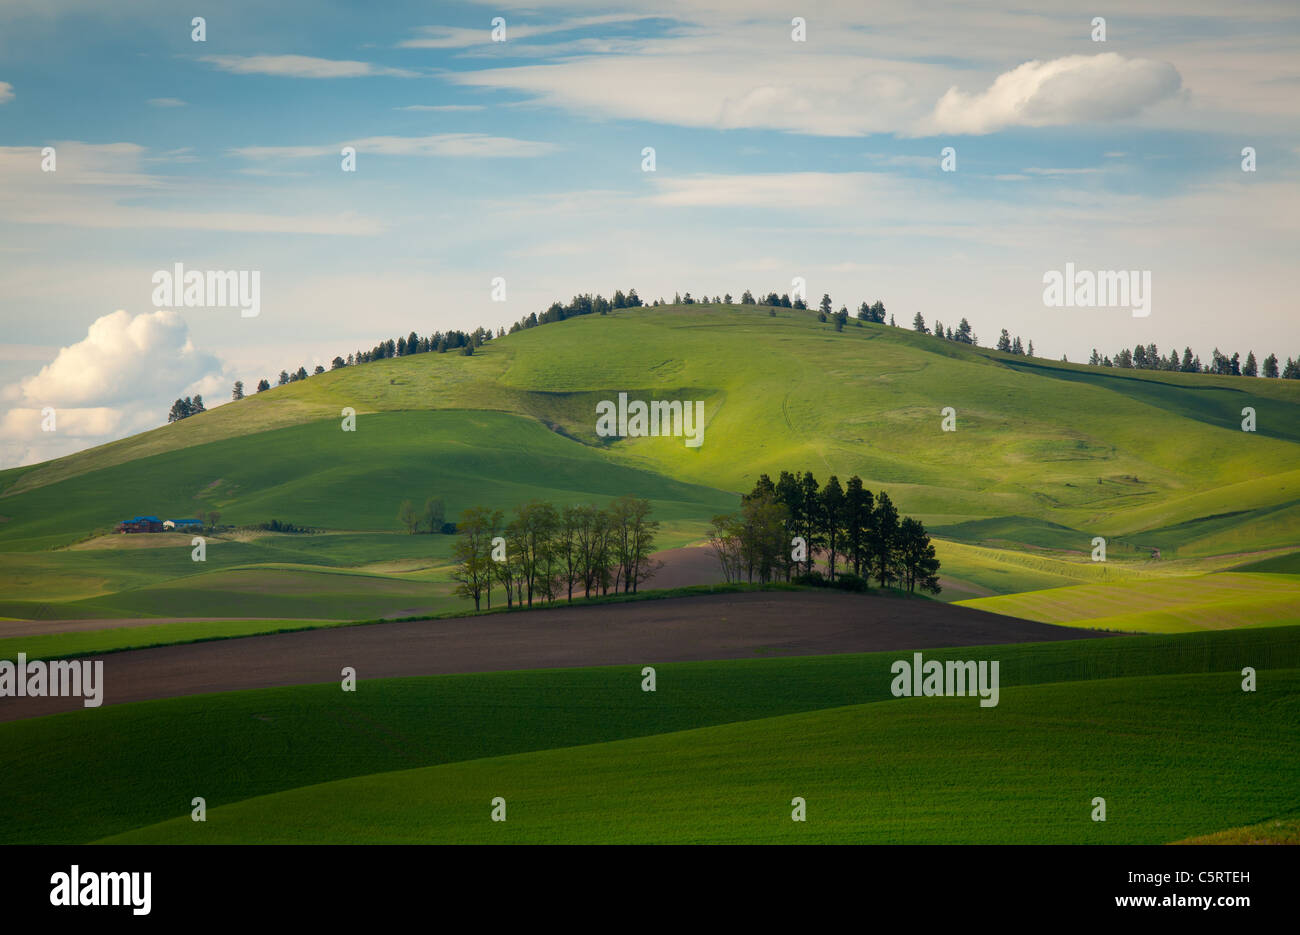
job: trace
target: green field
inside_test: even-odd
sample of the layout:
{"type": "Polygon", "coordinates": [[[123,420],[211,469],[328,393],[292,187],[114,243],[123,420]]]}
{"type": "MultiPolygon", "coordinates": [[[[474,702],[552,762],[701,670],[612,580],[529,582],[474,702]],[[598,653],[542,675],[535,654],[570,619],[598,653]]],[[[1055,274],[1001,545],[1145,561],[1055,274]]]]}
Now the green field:
{"type": "Polygon", "coordinates": [[[1243,694],[1234,674],[1105,680],[1008,689],[994,715],[968,699],[942,698],[858,705],[663,735],[365,776],[246,800],[212,810],[203,824],[185,817],[106,839],[106,843],[817,843],[863,844],[938,843],[1163,843],[1295,808],[1294,767],[1300,746],[1300,668],[1271,672],[1267,693],[1243,694]],[[507,822],[488,820],[496,795],[507,800],[507,822]],[[792,796],[806,799],[807,822],[791,821],[792,796]],[[1106,798],[1107,821],[1091,821],[1093,798],[1106,798]]]}
{"type": "Polygon", "coordinates": [[[1295,550],[1300,521],[1300,382],[1192,374],[1092,369],[944,342],[900,328],[852,323],[840,334],[808,312],[739,306],[685,306],[621,311],[534,328],[491,342],[473,356],[424,354],[336,370],[224,405],[199,416],[48,463],[0,472],[0,616],[22,619],[209,616],[333,618],[440,612],[467,606],[450,594],[448,536],[404,536],[396,518],[401,500],[442,496],[451,519],[473,504],[508,509],[529,499],[601,503],[627,492],[651,499],[665,548],[697,541],[713,514],[732,509],[760,472],[855,473],[933,528],[944,565],[945,599],[980,598],[1080,584],[1126,582],[1204,574],[1295,550]],[[322,535],[217,538],[202,569],[190,562],[187,538],[158,536],[157,548],[130,547],[105,535],[117,520],[140,513],[174,516],[215,509],[228,527],[280,520],[324,530],[322,535]],[[621,391],[645,399],[704,399],[708,423],[702,448],[688,449],[679,438],[601,439],[594,434],[594,404],[621,391]],[[1087,560],[1094,535],[1108,538],[1108,561],[1100,567],[1087,560]],[[1259,432],[1240,432],[1240,409],[1249,404],[1259,411],[1259,432]],[[349,405],[359,413],[356,433],[340,431],[340,412],[349,405]],[[353,588],[318,577],[326,569],[351,571],[353,588]],[[957,409],[958,431],[940,431],[940,410],[957,409]]]}
{"type": "MultiPolygon", "coordinates": [[[[878,712],[900,745],[935,749],[928,738],[967,709],[992,730],[987,743],[1007,742],[1033,716],[1043,717],[1037,697],[1014,695],[1012,689],[1056,685],[1063,694],[1045,695],[1081,737],[1104,738],[1141,720],[1145,704],[1181,698],[1195,716],[1149,719],[1141,736],[1167,735],[1168,767],[1204,768],[1199,758],[1214,751],[1204,739],[1181,753],[1183,743],[1214,732],[1199,720],[1203,709],[1210,725],[1234,714],[1243,732],[1269,736],[1277,757],[1294,756],[1298,712],[1281,671],[1300,668],[1300,627],[1130,637],[927,652],[926,659],[999,659],[1003,700],[997,708],[981,709],[975,699],[892,699],[890,665],[905,652],[658,665],[658,691],[642,693],[639,667],[564,669],[363,681],[355,694],[341,692],[337,684],[269,689],[136,703],[0,724],[1,813],[15,817],[0,825],[0,842],[80,842],[121,834],[188,814],[193,796],[204,796],[212,810],[205,833],[217,827],[218,810],[238,802],[339,780],[547,751],[562,757],[580,747],[655,736],[655,743],[695,751],[699,729],[737,723],[760,732],[790,714],[825,712],[829,731],[849,706],[863,706],[851,739],[829,734],[823,754],[852,773],[867,749],[885,753],[874,738],[878,712]],[[1260,670],[1260,692],[1243,696],[1238,684],[1244,664],[1260,670]],[[1203,683],[1180,681],[1189,676],[1207,676],[1203,683]]],[[[1159,827],[1171,839],[1262,820],[1274,814],[1271,804],[1243,795],[1241,807],[1221,813],[1210,799],[1176,828],[1159,827]]],[[[1272,786],[1273,753],[1259,762],[1252,756],[1213,762],[1217,769],[1236,771],[1241,789],[1272,786]]],[[[1056,795],[1048,772],[1035,787],[1014,787],[1033,797],[1056,795]]],[[[828,771],[824,781],[859,788],[852,775],[828,771]]],[[[1043,749],[1024,748],[1030,761],[1052,746],[1051,736],[1034,735],[1043,749]]],[[[1294,783],[1280,782],[1275,793],[1295,800],[1294,783]]],[[[722,782],[715,758],[705,771],[722,782]]],[[[589,824],[586,833],[600,839],[602,828],[589,824]]],[[[992,840],[1001,823],[987,824],[992,840]]]]}

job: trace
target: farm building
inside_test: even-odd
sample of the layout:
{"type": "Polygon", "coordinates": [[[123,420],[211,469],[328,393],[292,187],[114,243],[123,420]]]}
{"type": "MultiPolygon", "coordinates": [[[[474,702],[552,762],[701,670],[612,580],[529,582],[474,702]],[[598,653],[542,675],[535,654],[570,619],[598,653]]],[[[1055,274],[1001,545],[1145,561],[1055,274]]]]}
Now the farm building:
{"type": "Polygon", "coordinates": [[[157,516],[138,516],[131,519],[120,522],[115,531],[119,533],[144,533],[161,532],[165,528],[157,516]]]}

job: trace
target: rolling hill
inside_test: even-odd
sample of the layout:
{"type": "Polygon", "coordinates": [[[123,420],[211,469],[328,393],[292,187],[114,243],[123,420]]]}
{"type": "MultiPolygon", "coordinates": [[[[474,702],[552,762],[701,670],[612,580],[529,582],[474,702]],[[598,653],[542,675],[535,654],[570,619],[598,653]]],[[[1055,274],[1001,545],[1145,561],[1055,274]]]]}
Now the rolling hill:
{"type": "MultiPolygon", "coordinates": [[[[156,616],[186,604],[184,590],[219,594],[232,570],[277,570],[290,592],[313,565],[359,569],[394,553],[399,502],[442,495],[450,516],[478,503],[506,509],[532,498],[601,502],[626,492],[651,498],[666,547],[698,539],[712,514],[732,509],[760,473],[787,469],[860,476],[935,530],[951,596],[968,598],[1076,584],[1202,574],[1294,549],[1300,518],[1300,382],[1095,368],[1002,354],[883,325],[852,322],[839,333],[809,312],[760,307],[694,305],[633,309],[550,324],[493,340],[472,356],[428,353],[339,369],[227,404],[177,423],[51,462],[0,472],[0,572],[29,583],[4,592],[0,616],[156,616]],[[196,572],[182,546],[166,557],[94,540],[119,519],[139,513],[192,515],[197,509],[220,510],[223,525],[247,525],[277,518],[330,534],[213,542],[208,566],[196,572]],[[680,438],[608,439],[595,433],[595,405],[621,392],[640,399],[704,400],[707,424],[702,447],[689,449],[680,438]],[[1095,535],[1108,538],[1108,561],[1101,567],[1087,561],[1095,535]],[[1257,409],[1258,432],[1240,431],[1242,407],[1257,409]],[[358,411],[357,432],[340,431],[342,408],[358,411]],[[957,432],[941,431],[943,408],[956,409],[957,432]],[[170,592],[156,599],[132,592],[162,586],[170,592]]],[[[394,566],[375,575],[445,585],[446,537],[430,536],[397,551],[423,568],[394,566]]],[[[248,602],[237,614],[292,617],[282,602],[248,602]]],[[[363,601],[345,606],[346,615],[365,614],[363,601]]],[[[300,616],[331,617],[315,605],[300,616]]]]}

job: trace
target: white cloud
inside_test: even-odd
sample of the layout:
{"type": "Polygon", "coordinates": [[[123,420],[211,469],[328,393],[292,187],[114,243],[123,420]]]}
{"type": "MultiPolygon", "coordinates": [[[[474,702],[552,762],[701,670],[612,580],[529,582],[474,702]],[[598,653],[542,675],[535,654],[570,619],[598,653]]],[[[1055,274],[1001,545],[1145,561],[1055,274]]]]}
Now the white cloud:
{"type": "Polygon", "coordinates": [[[593,117],[719,129],[759,128],[828,136],[857,136],[909,127],[922,117],[950,82],[949,71],[928,65],[839,52],[833,47],[818,47],[815,54],[794,50],[785,32],[738,30],[718,36],[647,40],[616,55],[581,55],[555,63],[471,70],[445,76],[461,86],[522,92],[534,102],[593,117]]]}
{"type": "Polygon", "coordinates": [[[57,170],[51,174],[42,172],[42,147],[0,147],[0,208],[8,198],[16,198],[22,189],[31,187],[33,178],[65,185],[114,186],[130,188],[162,188],[167,184],[165,180],[140,171],[145,147],[126,142],[95,144],[72,141],[56,141],[51,144],[55,150],[57,170]]]}
{"type": "Polygon", "coordinates": [[[147,101],[151,106],[163,108],[183,107],[187,106],[187,102],[176,98],[154,98],[147,101]]]}
{"type": "Polygon", "coordinates": [[[14,97],[12,84],[6,82],[0,82],[0,105],[10,100],[14,97]]]}
{"type": "Polygon", "coordinates": [[[40,406],[87,408],[110,404],[114,406],[169,394],[221,369],[215,357],[197,350],[190,341],[188,325],[174,310],[163,309],[133,316],[122,309],[101,317],[89,326],[85,339],[61,349],[55,359],[33,376],[20,382],[21,398],[40,406]]]}
{"type": "Polygon", "coordinates": [[[255,74],[285,77],[320,79],[365,77],[376,76],[418,77],[419,73],[411,70],[386,67],[358,61],[325,59],[298,55],[260,55],[248,56],[226,55],[203,56],[202,61],[211,63],[223,70],[237,74],[255,74]]]}
{"type": "Polygon", "coordinates": [[[920,133],[985,134],[1011,126],[1045,126],[1116,120],[1134,116],[1148,106],[1174,95],[1182,85],[1178,71],[1168,63],[1142,59],[1129,59],[1113,52],[1090,56],[1069,56],[1046,62],[1030,61],[998,76],[986,91],[970,95],[952,86],[937,103],[931,119],[921,124],[920,133]]]}
{"type": "MultiPolygon", "coordinates": [[[[492,34],[493,29],[490,25],[478,28],[451,27],[431,25],[416,28],[419,37],[402,41],[397,44],[397,48],[422,49],[453,49],[493,45],[492,34]]],[[[512,42],[545,35],[567,32],[587,27],[637,21],[654,17],[647,14],[610,14],[577,18],[557,23],[545,25],[519,24],[506,23],[506,40],[512,42]]]]}
{"type": "Polygon", "coordinates": [[[5,445],[0,454],[0,461],[8,465],[31,463],[161,425],[170,399],[219,389],[223,383],[223,369],[216,357],[193,347],[185,321],[175,311],[163,310],[133,316],[120,310],[93,321],[82,340],[64,348],[35,375],[4,387],[0,397],[12,404],[0,419],[5,445]],[[46,408],[53,409],[54,432],[43,431],[46,408]]]}
{"type": "Polygon", "coordinates": [[[320,145],[286,146],[252,146],[233,149],[234,154],[251,159],[280,158],[307,158],[338,155],[343,145],[354,146],[358,153],[399,156],[502,157],[537,157],[558,151],[562,148],[552,143],[472,133],[448,133],[417,137],[384,136],[320,145]]]}

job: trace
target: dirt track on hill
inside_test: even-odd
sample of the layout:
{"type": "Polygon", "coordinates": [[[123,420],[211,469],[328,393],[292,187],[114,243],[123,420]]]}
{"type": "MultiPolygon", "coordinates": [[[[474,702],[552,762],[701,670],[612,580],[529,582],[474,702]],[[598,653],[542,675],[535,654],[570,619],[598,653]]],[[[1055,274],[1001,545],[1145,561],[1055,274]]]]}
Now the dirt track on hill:
{"type": "MultiPolygon", "coordinates": [[[[537,668],[659,663],[683,661],[845,653],[1064,640],[1114,635],[1037,623],[932,601],[855,595],[838,592],[758,592],[655,600],[602,606],[570,607],[489,616],[343,627],[136,650],[91,657],[104,660],[104,705],[195,694],[338,681],[343,666],[355,667],[359,679],[537,668]]],[[[0,722],[83,709],[82,698],[20,698],[0,697],[0,722]]]]}

